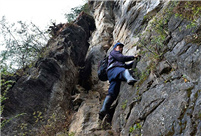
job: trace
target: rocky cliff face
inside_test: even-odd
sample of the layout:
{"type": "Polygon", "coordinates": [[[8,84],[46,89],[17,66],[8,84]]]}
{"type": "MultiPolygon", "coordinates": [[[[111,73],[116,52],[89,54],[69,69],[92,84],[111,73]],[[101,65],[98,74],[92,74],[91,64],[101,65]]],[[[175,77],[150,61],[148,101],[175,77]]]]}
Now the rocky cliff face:
{"type": "Polygon", "coordinates": [[[43,57],[36,62],[34,67],[31,68],[25,76],[20,77],[12,88],[9,92],[9,99],[5,102],[5,106],[3,114],[4,117],[12,119],[5,127],[2,131],[2,135],[53,135],[60,130],[62,130],[69,125],[69,120],[71,112],[72,105],[71,96],[75,94],[76,86],[78,83],[80,75],[80,72],[79,72],[84,65],[85,61],[85,57],[87,53],[89,45],[88,40],[92,32],[95,28],[95,23],[93,17],[86,14],[82,13],[79,17],[74,23],[70,24],[65,24],[63,29],[60,30],[59,34],[50,39],[43,54],[42,53],[43,57]],[[43,130],[37,134],[38,129],[43,127],[43,130]],[[20,117],[15,118],[16,115],[20,117]],[[52,123],[55,122],[52,127],[52,123]]]}
{"type": "MultiPolygon", "coordinates": [[[[189,11],[183,12],[182,8],[185,9],[189,3],[185,2],[156,1],[127,1],[119,1],[91,2],[92,10],[94,14],[97,29],[92,36],[88,58],[90,58],[92,74],[91,78],[93,83],[99,88],[103,85],[103,94],[99,98],[103,100],[106,92],[108,83],[99,82],[96,75],[98,62],[105,54],[110,52],[112,45],[119,41],[125,44],[124,50],[124,54],[128,55],[141,54],[141,59],[137,64],[136,68],[133,72],[134,76],[140,80],[132,88],[122,81],[121,90],[118,99],[113,105],[115,108],[111,128],[104,128],[103,122],[98,122],[97,112],[98,113],[97,105],[100,109],[102,103],[94,102],[96,106],[91,102],[83,102],[75,117],[70,129],[71,132],[76,132],[76,135],[120,135],[124,136],[133,135],[143,135],[147,136],[166,135],[201,135],[201,120],[200,116],[201,106],[201,91],[200,77],[201,69],[200,62],[201,46],[200,38],[201,28],[201,18],[189,11]],[[188,17],[193,15],[194,21],[188,17]],[[82,121],[77,116],[82,116],[82,121]],[[75,122],[79,119],[79,123],[75,122]]],[[[193,2],[191,6],[194,4],[197,8],[201,6],[199,2],[193,2]]]]}
{"type": "MultiPolygon", "coordinates": [[[[49,50],[47,57],[36,63],[36,67],[32,68],[28,76],[20,78],[13,88],[12,99],[7,106],[6,115],[15,115],[12,113],[21,113],[21,111],[29,113],[25,120],[33,124],[32,113],[38,110],[43,112],[45,116],[52,115],[53,112],[58,118],[54,121],[58,124],[61,124],[67,120],[69,134],[78,136],[85,135],[119,135],[123,136],[136,135],[152,136],[161,135],[183,135],[187,136],[192,135],[201,136],[201,56],[201,19],[200,14],[201,2],[178,2],[154,0],[144,0],[138,1],[126,0],[124,1],[89,1],[95,21],[96,28],[89,40],[90,46],[87,42],[91,31],[95,28],[92,19],[86,16],[79,18],[75,24],[67,27],[59,34],[57,38],[53,38],[48,45],[49,50]],[[98,113],[101,107],[107,91],[109,83],[99,81],[97,77],[97,69],[98,61],[104,57],[112,49],[111,46],[118,41],[124,43],[125,45],[123,54],[128,55],[140,54],[141,58],[138,62],[135,68],[131,71],[135,77],[140,80],[134,86],[130,86],[123,82],[121,84],[121,90],[117,99],[113,104],[113,117],[110,125],[104,122],[98,121],[98,113]],[[69,114],[75,111],[71,119],[69,114]],[[79,21],[84,19],[88,21],[79,21]]],[[[60,128],[53,132],[58,135],[67,135],[64,129],[60,128]]],[[[10,128],[12,129],[16,126],[14,122],[10,128]]]]}

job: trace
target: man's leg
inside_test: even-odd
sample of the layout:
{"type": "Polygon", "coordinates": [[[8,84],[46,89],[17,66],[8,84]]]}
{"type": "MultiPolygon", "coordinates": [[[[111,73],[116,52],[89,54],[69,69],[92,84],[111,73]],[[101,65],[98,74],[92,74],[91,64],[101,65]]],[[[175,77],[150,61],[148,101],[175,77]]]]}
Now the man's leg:
{"type": "Polygon", "coordinates": [[[103,103],[101,110],[99,112],[99,119],[101,119],[101,121],[108,112],[113,101],[113,98],[109,95],[107,95],[103,103]]]}
{"type": "Polygon", "coordinates": [[[126,80],[129,85],[133,85],[136,81],[137,83],[137,80],[133,78],[128,69],[125,70],[121,73],[122,75],[126,80]]]}
{"type": "Polygon", "coordinates": [[[105,115],[109,113],[110,107],[113,102],[117,97],[119,93],[121,81],[117,81],[115,80],[110,82],[110,86],[108,90],[108,94],[105,99],[103,103],[103,105],[99,113],[99,119],[103,120],[101,119],[103,119],[105,115]]]}

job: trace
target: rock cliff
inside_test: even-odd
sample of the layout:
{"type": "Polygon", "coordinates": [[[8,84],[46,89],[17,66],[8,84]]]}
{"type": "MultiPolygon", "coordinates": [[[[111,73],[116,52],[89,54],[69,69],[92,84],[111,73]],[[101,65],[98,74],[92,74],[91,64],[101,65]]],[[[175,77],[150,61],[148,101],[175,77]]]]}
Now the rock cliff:
{"type": "Polygon", "coordinates": [[[77,19],[74,23],[65,24],[63,29],[59,30],[57,35],[56,35],[49,40],[47,45],[41,55],[42,56],[35,64],[32,68],[28,70],[26,75],[19,77],[14,85],[8,94],[9,99],[6,100],[4,106],[5,106],[3,116],[8,119],[11,119],[2,130],[2,135],[53,135],[60,130],[62,130],[69,125],[69,121],[71,112],[72,105],[71,96],[75,94],[76,86],[79,82],[80,72],[85,62],[85,57],[87,53],[89,45],[88,40],[92,32],[95,28],[95,23],[93,17],[83,13],[77,19]],[[42,131],[39,130],[42,126],[42,131]],[[38,129],[40,132],[38,134],[38,129]],[[54,122],[54,125],[51,124],[54,122]]]}
{"type": "MultiPolygon", "coordinates": [[[[70,128],[70,132],[76,132],[76,135],[120,135],[124,136],[133,135],[143,135],[147,136],[166,135],[200,135],[201,131],[201,122],[200,113],[201,107],[200,103],[201,99],[200,92],[201,88],[200,84],[201,62],[199,57],[201,53],[200,48],[201,43],[199,39],[201,31],[201,18],[189,11],[183,12],[187,6],[192,6],[190,10],[193,10],[193,4],[197,9],[201,6],[200,2],[189,3],[187,2],[178,2],[154,0],[147,1],[143,0],[139,1],[106,1],[102,2],[98,1],[92,1],[90,2],[96,25],[96,30],[92,35],[90,43],[90,49],[87,57],[90,61],[91,69],[92,73],[91,78],[92,84],[100,89],[103,85],[103,94],[99,96],[103,103],[108,83],[99,82],[96,74],[98,62],[104,55],[109,53],[112,45],[119,41],[125,44],[124,50],[123,54],[130,55],[140,54],[142,56],[132,74],[140,80],[132,88],[122,81],[121,90],[118,99],[113,105],[115,107],[112,121],[111,128],[104,128],[104,124],[99,123],[96,115],[98,112],[97,106],[101,107],[102,103],[95,101],[95,108],[92,102],[83,103],[78,111],[70,128]],[[77,116],[87,119],[81,121],[77,116]],[[76,120],[80,120],[78,124],[76,120]]],[[[93,91],[97,91],[95,87],[93,91]]]]}
{"type": "Polygon", "coordinates": [[[95,21],[91,17],[84,14],[77,19],[74,23],[67,26],[55,37],[50,40],[43,58],[36,63],[35,67],[31,68],[28,75],[20,78],[16,83],[10,92],[10,98],[5,105],[5,116],[10,117],[20,113],[28,113],[19,118],[15,118],[6,128],[3,134],[13,134],[12,130],[23,131],[16,128],[18,124],[27,122],[33,125],[28,128],[33,130],[39,127],[44,135],[74,135],[78,136],[91,135],[101,135],[106,136],[113,135],[130,136],[141,135],[145,136],[174,135],[188,136],[193,135],[197,136],[201,135],[201,46],[201,2],[197,1],[191,2],[184,2],[160,0],[142,0],[138,1],[128,0],[120,1],[88,1],[95,21]],[[113,116],[111,124],[98,120],[98,113],[101,107],[107,91],[109,83],[99,81],[97,75],[97,70],[98,62],[107,54],[111,51],[113,44],[119,41],[125,44],[123,54],[130,55],[141,54],[141,60],[136,60],[136,64],[131,71],[134,77],[139,80],[134,86],[130,86],[123,82],[121,84],[121,90],[117,99],[113,104],[112,108],[113,116]],[[33,115],[40,120],[40,116],[34,114],[41,114],[45,120],[38,126],[33,126],[35,122],[33,115]],[[48,122],[51,118],[56,125],[53,125],[48,122]]]}

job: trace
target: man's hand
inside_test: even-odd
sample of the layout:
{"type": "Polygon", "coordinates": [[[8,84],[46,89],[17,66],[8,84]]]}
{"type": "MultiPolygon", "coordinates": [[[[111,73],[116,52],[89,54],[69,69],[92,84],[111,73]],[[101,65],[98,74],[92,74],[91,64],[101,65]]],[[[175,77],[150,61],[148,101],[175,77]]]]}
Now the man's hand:
{"type": "Polygon", "coordinates": [[[138,55],[133,56],[136,58],[140,56],[138,55]]]}
{"type": "Polygon", "coordinates": [[[138,60],[139,59],[141,59],[141,55],[135,55],[134,57],[138,60]]]}

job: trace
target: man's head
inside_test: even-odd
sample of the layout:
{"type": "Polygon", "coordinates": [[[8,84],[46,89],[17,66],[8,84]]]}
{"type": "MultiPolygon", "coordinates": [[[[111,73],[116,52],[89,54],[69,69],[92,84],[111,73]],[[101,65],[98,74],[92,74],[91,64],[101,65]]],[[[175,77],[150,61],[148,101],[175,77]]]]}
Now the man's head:
{"type": "Polygon", "coordinates": [[[122,43],[118,42],[114,45],[113,49],[117,51],[123,52],[123,47],[124,45],[122,43]]]}

